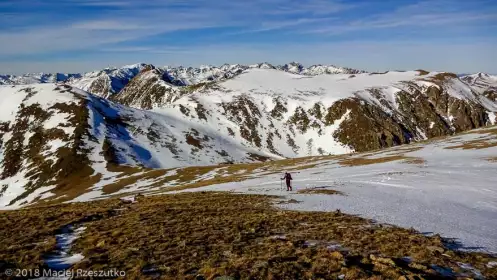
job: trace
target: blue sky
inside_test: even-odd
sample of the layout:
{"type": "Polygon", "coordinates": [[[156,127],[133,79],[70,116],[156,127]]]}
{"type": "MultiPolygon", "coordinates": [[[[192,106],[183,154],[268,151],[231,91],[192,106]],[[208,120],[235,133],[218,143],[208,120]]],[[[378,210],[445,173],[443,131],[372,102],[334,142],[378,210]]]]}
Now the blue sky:
{"type": "Polygon", "coordinates": [[[399,0],[362,0],[350,1],[328,0],[219,0],[213,1],[191,0],[58,0],[0,0],[0,73],[45,72],[78,72],[142,62],[158,65],[180,65],[195,66],[206,64],[270,62],[276,64],[297,61],[305,64],[331,64],[359,68],[371,71],[393,69],[422,69],[459,72],[484,72],[497,73],[497,0],[454,1],[450,0],[417,1],[399,0]]]}

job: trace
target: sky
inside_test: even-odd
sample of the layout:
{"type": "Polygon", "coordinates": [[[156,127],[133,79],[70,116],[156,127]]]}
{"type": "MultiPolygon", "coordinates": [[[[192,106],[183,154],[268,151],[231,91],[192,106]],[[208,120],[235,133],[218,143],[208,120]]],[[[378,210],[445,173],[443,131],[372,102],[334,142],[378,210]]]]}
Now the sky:
{"type": "Polygon", "coordinates": [[[374,71],[421,69],[462,73],[484,72],[497,74],[497,0],[432,0],[428,1],[394,0],[218,0],[214,1],[196,0],[0,0],[0,74],[18,74],[28,72],[81,72],[142,62],[162,66],[196,66],[208,64],[218,65],[226,63],[251,64],[261,62],[280,64],[296,61],[308,66],[314,64],[330,64],[374,71]]]}

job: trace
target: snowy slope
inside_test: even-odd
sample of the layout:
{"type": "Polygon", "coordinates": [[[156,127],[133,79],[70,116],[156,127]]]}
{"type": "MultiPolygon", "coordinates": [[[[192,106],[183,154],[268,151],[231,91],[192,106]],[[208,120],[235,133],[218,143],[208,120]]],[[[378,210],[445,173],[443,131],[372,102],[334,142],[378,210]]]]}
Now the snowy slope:
{"type": "MultiPolygon", "coordinates": [[[[137,95],[134,102],[127,97],[124,104],[143,109],[152,109],[161,114],[179,115],[187,119],[216,129],[218,134],[241,139],[258,148],[286,157],[328,154],[339,154],[354,151],[365,151],[453,133],[492,124],[492,116],[497,110],[497,103],[476,91],[456,77],[441,78],[447,73],[432,73],[422,76],[418,71],[390,72],[383,74],[345,74],[305,76],[277,70],[252,67],[235,77],[221,82],[206,84],[196,87],[190,92],[188,87],[178,88],[169,84],[166,93],[137,95]]],[[[135,87],[127,92],[146,93],[148,88],[135,87]]]]}
{"type": "Polygon", "coordinates": [[[473,131],[445,139],[399,147],[373,153],[358,154],[347,157],[309,159],[306,164],[283,166],[276,175],[270,170],[265,172],[263,167],[247,174],[247,180],[243,181],[185,190],[183,191],[226,191],[243,193],[285,196],[282,200],[294,199],[301,203],[276,204],[286,209],[309,211],[334,211],[338,209],[346,213],[354,214],[403,227],[412,227],[421,232],[437,234],[454,239],[461,244],[463,250],[477,250],[497,252],[497,188],[495,182],[497,171],[497,127],[473,131]],[[294,191],[289,193],[280,189],[280,178],[283,171],[293,172],[293,183],[294,191]],[[320,188],[340,191],[345,195],[299,194],[298,190],[320,188]]]}
{"type": "Polygon", "coordinates": [[[484,91],[488,91],[490,89],[488,88],[495,90],[497,89],[497,76],[495,75],[491,75],[483,73],[475,73],[477,74],[466,75],[461,77],[461,79],[469,85],[483,93],[484,91]]]}
{"type": "Polygon", "coordinates": [[[74,145],[73,135],[77,124],[72,120],[71,109],[78,106],[78,100],[72,96],[52,89],[56,86],[49,84],[32,86],[0,86],[2,110],[0,116],[2,126],[0,143],[1,147],[0,155],[1,163],[1,180],[0,201],[3,206],[31,188],[35,191],[40,186],[33,186],[39,184],[46,185],[44,191],[51,190],[51,177],[60,171],[57,164],[53,171],[52,167],[60,156],[57,152],[74,145]],[[45,174],[40,174],[41,170],[45,170],[45,174]],[[38,160],[43,157],[42,163],[38,160]]]}
{"type": "Polygon", "coordinates": [[[2,111],[0,115],[0,164],[0,205],[19,205],[24,202],[55,195],[51,190],[56,190],[75,183],[81,183],[91,178],[98,180],[112,172],[107,169],[118,165],[139,166],[149,168],[165,168],[185,166],[258,161],[262,158],[280,158],[276,155],[245,145],[232,138],[224,137],[209,127],[181,117],[176,114],[162,114],[126,107],[66,85],[42,84],[26,86],[0,86],[0,91],[2,111]]]}

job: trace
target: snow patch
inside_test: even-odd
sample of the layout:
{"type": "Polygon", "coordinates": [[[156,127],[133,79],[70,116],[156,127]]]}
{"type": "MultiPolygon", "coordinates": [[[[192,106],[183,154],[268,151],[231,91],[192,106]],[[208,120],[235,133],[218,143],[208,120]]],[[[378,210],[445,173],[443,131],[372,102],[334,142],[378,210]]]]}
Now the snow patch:
{"type": "MultiPolygon", "coordinates": [[[[468,272],[476,279],[480,279],[481,280],[485,279],[485,278],[480,271],[469,264],[465,263],[460,263],[459,261],[458,265],[464,270],[468,272]]],[[[465,274],[467,274],[466,272],[465,274]]]]}
{"type": "Polygon", "coordinates": [[[497,124],[497,117],[495,113],[496,112],[488,112],[488,116],[491,124],[493,125],[497,124]]]}
{"type": "Polygon", "coordinates": [[[55,194],[50,192],[48,192],[56,187],[57,186],[46,186],[44,187],[40,187],[36,189],[26,197],[17,201],[13,204],[12,203],[11,207],[19,207],[28,205],[32,204],[31,202],[37,199],[41,200],[47,198],[54,196],[55,194]]]}
{"type": "Polygon", "coordinates": [[[82,254],[70,254],[69,252],[72,246],[72,244],[82,233],[87,227],[79,227],[75,229],[71,225],[61,228],[62,233],[56,235],[57,244],[56,247],[57,248],[56,252],[50,255],[44,259],[45,264],[51,269],[58,270],[63,270],[68,269],[74,264],[85,258],[82,254]]]}

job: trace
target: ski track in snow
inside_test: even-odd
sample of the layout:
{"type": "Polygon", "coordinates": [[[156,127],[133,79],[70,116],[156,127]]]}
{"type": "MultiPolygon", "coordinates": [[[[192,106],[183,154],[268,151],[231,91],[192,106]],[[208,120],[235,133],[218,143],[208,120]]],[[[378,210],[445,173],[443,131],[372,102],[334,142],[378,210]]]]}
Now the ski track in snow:
{"type": "MultiPolygon", "coordinates": [[[[406,156],[419,157],[426,161],[422,164],[410,164],[397,161],[378,164],[348,167],[339,165],[333,160],[314,168],[303,170],[293,174],[294,192],[281,191],[279,174],[274,175],[252,174],[251,179],[242,182],[228,183],[179,191],[184,192],[207,191],[232,191],[230,192],[285,196],[285,199],[294,199],[302,203],[276,205],[285,209],[305,211],[334,211],[339,208],[343,213],[356,214],[382,222],[408,228],[412,227],[425,234],[438,233],[447,238],[454,238],[461,243],[458,249],[469,251],[497,252],[497,188],[495,181],[497,177],[497,164],[484,160],[484,158],[497,155],[497,147],[482,149],[445,149],[445,147],[459,145],[458,143],[433,142],[416,151],[406,152],[406,156]],[[314,187],[324,187],[341,191],[346,195],[298,194],[295,190],[314,187]]],[[[482,134],[470,134],[457,137],[460,142],[486,137],[482,134]]],[[[391,154],[396,149],[390,149],[379,153],[377,158],[391,154]]]]}

